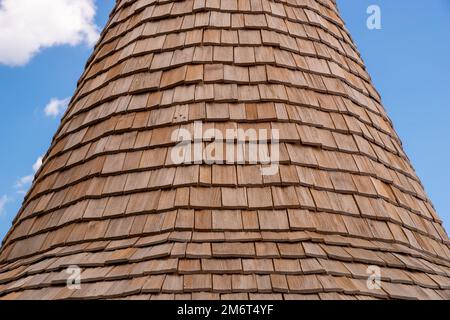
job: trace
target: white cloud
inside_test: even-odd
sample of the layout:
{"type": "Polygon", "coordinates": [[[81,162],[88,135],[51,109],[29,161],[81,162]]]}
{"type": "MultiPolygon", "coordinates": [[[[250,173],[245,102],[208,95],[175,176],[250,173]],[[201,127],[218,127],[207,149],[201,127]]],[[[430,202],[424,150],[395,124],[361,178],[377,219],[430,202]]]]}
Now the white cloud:
{"type": "Polygon", "coordinates": [[[52,117],[56,117],[64,112],[67,107],[70,100],[69,98],[63,99],[61,100],[56,98],[52,98],[49,103],[45,106],[44,111],[46,116],[52,117]]]}
{"type": "Polygon", "coordinates": [[[21,194],[25,194],[26,192],[24,189],[28,188],[31,184],[33,181],[35,172],[36,173],[38,171],[42,164],[43,157],[41,155],[36,161],[32,166],[32,167],[34,174],[31,174],[20,178],[21,179],[18,179],[15,185],[16,189],[18,189],[17,193],[21,194]]]}
{"type": "Polygon", "coordinates": [[[33,175],[29,175],[27,176],[21,177],[16,183],[16,188],[21,189],[28,186],[32,183],[34,177],[33,175]]]}
{"type": "Polygon", "coordinates": [[[41,156],[42,157],[38,157],[38,158],[35,163],[34,163],[32,167],[34,172],[36,173],[42,165],[43,157],[41,156]]]}
{"type": "Polygon", "coordinates": [[[2,195],[0,198],[0,215],[3,215],[5,212],[5,207],[7,203],[8,201],[9,203],[9,199],[7,195],[2,195]]]}
{"type": "Polygon", "coordinates": [[[24,65],[30,61],[34,55],[44,48],[61,45],[78,45],[83,43],[93,47],[99,36],[98,28],[95,24],[94,19],[96,11],[94,0],[0,0],[0,64],[15,66],[24,65]]]}

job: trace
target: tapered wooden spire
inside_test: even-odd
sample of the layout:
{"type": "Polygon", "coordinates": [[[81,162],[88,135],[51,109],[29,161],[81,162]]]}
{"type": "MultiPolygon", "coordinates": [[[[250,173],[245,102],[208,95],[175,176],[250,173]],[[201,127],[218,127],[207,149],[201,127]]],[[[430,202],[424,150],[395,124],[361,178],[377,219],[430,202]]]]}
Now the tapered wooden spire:
{"type": "Polygon", "coordinates": [[[4,241],[0,257],[0,299],[133,298],[278,299],[391,298],[450,299],[450,242],[436,213],[408,159],[339,14],[334,0],[123,0],[117,2],[109,22],[79,82],[78,87],[25,201],[4,241]],[[232,132],[228,142],[220,144],[219,133],[232,132]],[[229,158],[219,152],[219,146],[234,154],[229,158]],[[81,286],[76,287],[77,268],[81,270],[81,286]]]}

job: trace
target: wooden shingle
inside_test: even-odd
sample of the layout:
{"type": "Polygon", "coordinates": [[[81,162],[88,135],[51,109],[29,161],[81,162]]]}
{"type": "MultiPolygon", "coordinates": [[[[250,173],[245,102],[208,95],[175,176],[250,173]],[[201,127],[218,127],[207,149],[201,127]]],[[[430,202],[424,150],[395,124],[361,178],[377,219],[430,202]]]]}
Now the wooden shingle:
{"type": "Polygon", "coordinates": [[[407,156],[333,1],[201,0],[171,1],[136,0],[119,1],[86,67],[57,132],[9,233],[4,239],[0,254],[0,299],[368,299],[449,299],[450,241],[407,156]],[[68,266],[82,267],[82,289],[73,291],[63,287],[68,266]],[[370,270],[380,268],[382,290],[370,290],[366,285],[370,270]],[[184,145],[181,164],[174,156],[184,145]],[[231,156],[220,160],[220,151],[229,152],[231,156]],[[269,159],[275,172],[267,174],[269,159]],[[221,141],[230,129],[229,141],[221,141]],[[181,135],[188,140],[180,146],[181,135]]]}

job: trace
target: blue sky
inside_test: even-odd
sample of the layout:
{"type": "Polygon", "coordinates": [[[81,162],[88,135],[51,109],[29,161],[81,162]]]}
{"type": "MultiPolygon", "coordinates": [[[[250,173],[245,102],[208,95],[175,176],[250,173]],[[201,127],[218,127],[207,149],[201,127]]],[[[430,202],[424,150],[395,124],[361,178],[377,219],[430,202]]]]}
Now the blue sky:
{"type": "MultiPolygon", "coordinates": [[[[450,2],[446,0],[416,1],[397,0],[338,0],[342,15],[365,61],[376,87],[382,95],[384,103],[404,144],[406,150],[447,228],[450,228],[450,199],[448,189],[450,178],[450,151],[448,137],[450,121],[450,42],[448,36],[450,29],[450,2]],[[374,3],[381,8],[382,30],[369,30],[366,26],[366,8],[374,3]]],[[[1,152],[0,167],[0,239],[6,234],[23,198],[23,193],[29,186],[23,178],[33,175],[33,166],[38,158],[46,152],[59,123],[59,118],[46,115],[45,108],[52,98],[63,99],[71,96],[91,50],[86,41],[75,38],[66,39],[71,45],[40,44],[42,48],[36,55],[30,47],[23,47],[30,50],[30,61],[22,66],[10,67],[1,64],[1,50],[5,50],[4,39],[0,33],[0,148],[1,152]]],[[[93,22],[101,29],[106,22],[115,0],[96,0],[97,10],[93,22]]],[[[19,56],[9,55],[9,61],[18,61],[19,56]]],[[[81,30],[87,39],[91,29],[81,30]]],[[[0,3],[12,2],[14,0],[0,0],[0,3]]],[[[53,4],[53,0],[39,0],[53,4]]],[[[76,0],[89,3],[93,0],[76,0]]],[[[0,6],[0,20],[3,10],[0,6]]],[[[63,4],[69,0],[60,0],[63,4]]],[[[56,43],[65,43],[59,39],[56,43]]]]}

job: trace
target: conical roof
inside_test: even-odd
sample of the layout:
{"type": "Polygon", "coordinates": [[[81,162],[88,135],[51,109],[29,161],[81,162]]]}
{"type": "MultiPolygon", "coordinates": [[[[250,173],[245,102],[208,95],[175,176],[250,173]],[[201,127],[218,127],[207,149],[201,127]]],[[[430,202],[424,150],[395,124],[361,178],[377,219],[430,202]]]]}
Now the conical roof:
{"type": "Polygon", "coordinates": [[[429,299],[450,298],[450,261],[449,240],[436,213],[408,159],[333,0],[188,0],[183,1],[119,0],[79,82],[78,87],[33,184],[3,244],[0,259],[0,299],[124,298],[159,299],[257,299],[412,298],[429,299]],[[79,267],[82,284],[78,291],[66,284],[75,284],[79,267]]]}

